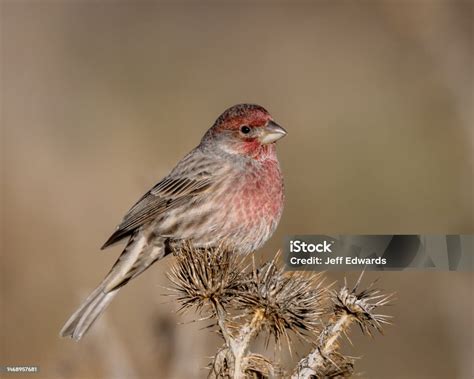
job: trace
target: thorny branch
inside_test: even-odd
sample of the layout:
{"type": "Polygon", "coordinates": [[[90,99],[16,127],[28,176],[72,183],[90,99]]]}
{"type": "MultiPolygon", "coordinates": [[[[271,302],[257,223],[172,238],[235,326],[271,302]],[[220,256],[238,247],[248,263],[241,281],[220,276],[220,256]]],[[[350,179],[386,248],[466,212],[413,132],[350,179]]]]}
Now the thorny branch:
{"type": "Polygon", "coordinates": [[[354,373],[354,360],[342,354],[339,347],[340,336],[346,335],[353,324],[359,325],[363,333],[371,335],[374,329],[382,334],[382,324],[389,324],[389,316],[375,313],[376,308],[390,304],[392,296],[372,288],[375,282],[359,291],[363,273],[351,290],[346,283],[338,290],[331,289],[331,285],[325,287],[321,274],[301,272],[287,272],[278,264],[279,254],[272,260],[257,267],[254,263],[248,264],[246,259],[222,247],[213,249],[194,249],[190,247],[175,252],[176,262],[171,268],[169,276],[175,294],[183,311],[193,308],[199,313],[213,320],[224,340],[224,345],[219,349],[210,365],[209,377],[242,379],[247,378],[282,378],[301,379],[348,377],[354,373]],[[291,374],[287,374],[276,361],[251,352],[251,346],[259,334],[263,334],[268,342],[271,337],[280,347],[283,336],[291,353],[292,337],[312,345],[312,350],[298,362],[291,374]]]}

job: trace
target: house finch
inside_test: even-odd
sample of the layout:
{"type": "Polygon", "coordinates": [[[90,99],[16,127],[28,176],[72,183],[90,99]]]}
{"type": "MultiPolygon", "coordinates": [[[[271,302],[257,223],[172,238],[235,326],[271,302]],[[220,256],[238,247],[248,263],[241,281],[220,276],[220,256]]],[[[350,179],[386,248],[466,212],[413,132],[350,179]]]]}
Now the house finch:
{"type": "Polygon", "coordinates": [[[274,122],[270,114],[261,106],[249,104],[240,104],[227,109],[204,135],[199,145],[183,158],[172,171],[141,198],[127,213],[115,231],[102,247],[103,249],[123,239],[128,238],[126,247],[106,277],[69,319],[61,331],[61,335],[79,340],[125,284],[142,273],[155,262],[170,253],[181,244],[188,243],[197,248],[209,248],[225,242],[225,246],[238,253],[246,254],[260,248],[273,233],[280,219],[284,200],[282,176],[276,154],[275,141],[286,135],[286,131],[274,122]]]}

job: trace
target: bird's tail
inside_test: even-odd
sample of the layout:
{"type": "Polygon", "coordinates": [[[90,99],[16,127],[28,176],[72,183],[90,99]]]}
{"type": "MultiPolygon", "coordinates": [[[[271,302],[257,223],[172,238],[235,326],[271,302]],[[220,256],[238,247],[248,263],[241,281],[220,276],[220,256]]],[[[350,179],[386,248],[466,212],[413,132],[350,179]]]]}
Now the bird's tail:
{"type": "Polygon", "coordinates": [[[94,322],[103,312],[121,288],[117,288],[109,292],[104,292],[104,287],[102,284],[94,290],[77,310],[73,314],[68,320],[59,334],[63,337],[70,337],[78,341],[88,330],[94,322]]]}
{"type": "Polygon", "coordinates": [[[109,273],[99,286],[90,294],[84,302],[72,315],[68,320],[60,332],[61,337],[70,337],[76,340],[80,340],[94,322],[104,311],[122,287],[125,284],[131,279],[139,275],[158,259],[162,258],[165,254],[164,244],[157,241],[149,245],[147,236],[142,233],[139,233],[131,237],[127,246],[109,273]]]}

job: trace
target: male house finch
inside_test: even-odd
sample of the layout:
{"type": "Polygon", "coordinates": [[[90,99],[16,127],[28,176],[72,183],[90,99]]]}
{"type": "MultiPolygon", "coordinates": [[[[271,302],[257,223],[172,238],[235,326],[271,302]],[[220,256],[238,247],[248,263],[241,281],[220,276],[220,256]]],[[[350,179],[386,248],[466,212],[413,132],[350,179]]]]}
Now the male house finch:
{"type": "Polygon", "coordinates": [[[214,247],[225,241],[226,247],[243,254],[255,251],[265,243],[273,233],[280,219],[284,200],[282,176],[276,154],[275,141],[286,135],[286,131],[274,122],[270,114],[261,106],[250,104],[240,104],[227,109],[205,134],[199,145],[183,158],[172,171],[149,191],[129,210],[116,230],[101,248],[103,249],[123,239],[128,238],[126,247],[106,277],[65,324],[60,334],[79,340],[108,305],[123,285],[143,272],[155,262],[170,253],[177,246],[186,243],[198,248],[214,247]]]}

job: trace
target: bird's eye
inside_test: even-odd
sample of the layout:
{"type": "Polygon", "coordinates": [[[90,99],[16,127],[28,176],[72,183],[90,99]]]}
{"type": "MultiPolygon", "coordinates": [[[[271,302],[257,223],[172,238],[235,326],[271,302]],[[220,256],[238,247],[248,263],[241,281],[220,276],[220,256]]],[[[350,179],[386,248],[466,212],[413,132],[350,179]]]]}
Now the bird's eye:
{"type": "Polygon", "coordinates": [[[247,134],[250,133],[251,130],[249,126],[245,125],[244,125],[242,126],[241,126],[240,130],[243,134],[247,134]]]}

